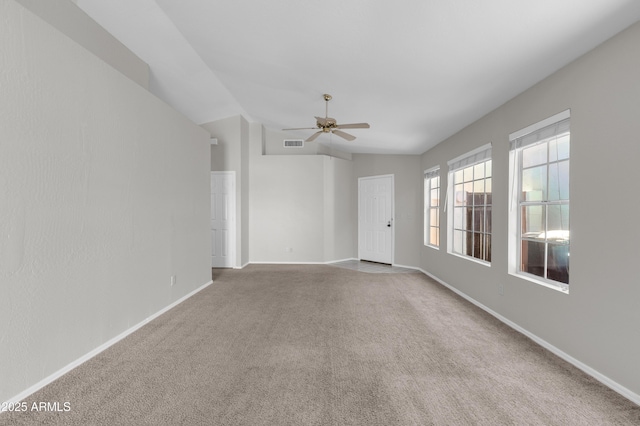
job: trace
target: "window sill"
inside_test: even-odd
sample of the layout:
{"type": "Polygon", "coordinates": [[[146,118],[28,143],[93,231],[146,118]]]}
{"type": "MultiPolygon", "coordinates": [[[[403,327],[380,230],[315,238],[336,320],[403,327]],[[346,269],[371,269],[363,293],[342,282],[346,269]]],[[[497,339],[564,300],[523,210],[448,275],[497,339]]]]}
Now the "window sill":
{"type": "Polygon", "coordinates": [[[567,295],[569,294],[569,290],[568,285],[560,284],[561,283],[556,284],[552,282],[549,282],[536,276],[520,272],[509,272],[509,275],[540,285],[567,295]]]}
{"type": "Polygon", "coordinates": [[[437,246],[426,244],[423,245],[426,247],[428,247],[435,250],[439,250],[441,249],[437,246]]]}
{"type": "Polygon", "coordinates": [[[450,255],[473,262],[487,267],[491,267],[491,263],[486,261],[481,260],[470,256],[462,255],[452,252],[448,252],[450,255]]]}

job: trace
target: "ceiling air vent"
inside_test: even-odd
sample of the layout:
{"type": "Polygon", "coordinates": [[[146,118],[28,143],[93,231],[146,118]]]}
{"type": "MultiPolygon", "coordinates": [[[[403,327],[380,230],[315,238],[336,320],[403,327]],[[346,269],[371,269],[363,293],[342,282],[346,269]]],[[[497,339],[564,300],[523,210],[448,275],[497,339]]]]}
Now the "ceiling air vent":
{"type": "Polygon", "coordinates": [[[302,148],[304,145],[304,140],[295,140],[285,139],[284,142],[284,147],[287,148],[302,148]]]}

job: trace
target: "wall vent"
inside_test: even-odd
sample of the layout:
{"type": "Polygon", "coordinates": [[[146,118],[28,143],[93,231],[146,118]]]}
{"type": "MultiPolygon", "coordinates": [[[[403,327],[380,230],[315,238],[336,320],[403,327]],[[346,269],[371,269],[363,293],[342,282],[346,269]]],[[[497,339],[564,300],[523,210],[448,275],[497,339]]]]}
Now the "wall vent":
{"type": "Polygon", "coordinates": [[[284,142],[283,146],[286,148],[300,148],[304,147],[304,140],[291,140],[285,139],[284,142]]]}

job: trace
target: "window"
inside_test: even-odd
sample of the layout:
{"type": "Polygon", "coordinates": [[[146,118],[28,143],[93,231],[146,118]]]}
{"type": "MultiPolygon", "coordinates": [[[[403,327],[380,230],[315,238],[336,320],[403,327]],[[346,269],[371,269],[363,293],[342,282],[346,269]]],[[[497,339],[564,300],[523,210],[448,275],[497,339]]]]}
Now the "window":
{"type": "Polygon", "coordinates": [[[570,148],[570,127],[569,110],[515,133],[510,136],[512,201],[510,219],[512,252],[516,253],[516,259],[509,264],[513,272],[563,291],[568,291],[570,234],[569,227],[569,170],[570,148]]]}
{"type": "Polygon", "coordinates": [[[439,249],[440,239],[440,175],[439,166],[425,171],[424,182],[424,244],[439,249]]]}
{"type": "Polygon", "coordinates": [[[491,145],[489,144],[449,162],[449,176],[450,188],[448,192],[449,200],[449,210],[448,219],[449,227],[448,248],[450,253],[471,257],[486,263],[491,263],[492,192],[492,172],[491,145]]]}

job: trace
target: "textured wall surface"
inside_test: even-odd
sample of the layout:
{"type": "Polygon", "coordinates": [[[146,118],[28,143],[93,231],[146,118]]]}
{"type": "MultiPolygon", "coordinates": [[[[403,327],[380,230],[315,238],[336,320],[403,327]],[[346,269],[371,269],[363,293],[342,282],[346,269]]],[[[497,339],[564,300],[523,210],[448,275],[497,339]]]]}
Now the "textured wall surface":
{"type": "Polygon", "coordinates": [[[0,1],[0,402],[11,398],[209,281],[209,153],[208,134],[14,1],[0,1]],[[176,285],[170,286],[170,276],[177,276],[176,285]]]}

